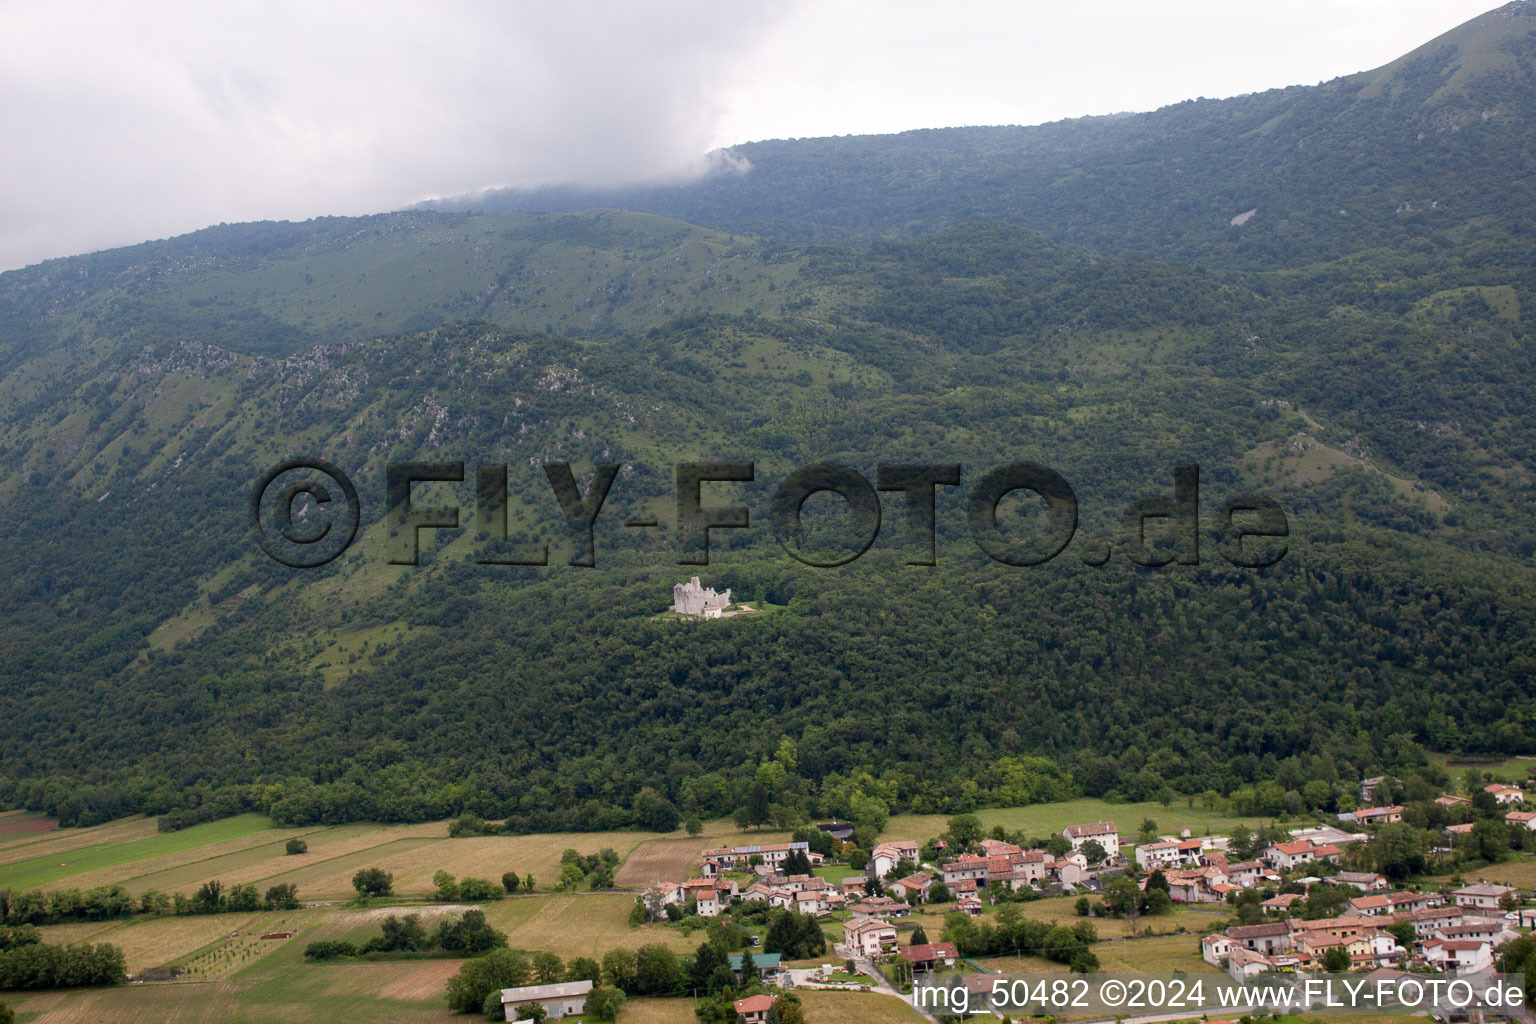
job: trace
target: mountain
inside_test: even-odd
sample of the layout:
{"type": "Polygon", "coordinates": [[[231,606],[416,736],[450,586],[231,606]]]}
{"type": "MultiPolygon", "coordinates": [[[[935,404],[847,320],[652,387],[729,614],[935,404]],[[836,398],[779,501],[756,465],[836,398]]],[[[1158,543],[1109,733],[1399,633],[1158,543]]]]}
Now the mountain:
{"type": "Polygon", "coordinates": [[[1301,265],[1385,246],[1426,248],[1521,239],[1532,229],[1533,92],[1536,82],[1536,8],[1516,0],[1438,38],[1385,67],[1316,86],[1298,86],[1222,100],[1191,100],[1148,113],[1072,119],[1039,126],[923,130],[894,135],[762,142],[733,147],[707,179],[684,184],[599,191],[564,189],[493,192],[438,204],[454,208],[549,211],[612,207],[651,212],[725,230],[790,240],[859,243],[987,218],[1020,224],[1061,243],[1102,253],[1198,261],[1204,265],[1252,268],[1301,265]]]}
{"type": "MultiPolygon", "coordinates": [[[[877,810],[950,811],[1085,793],[1136,798],[1260,787],[1272,814],[1312,779],[1347,789],[1362,770],[1424,763],[1428,751],[1536,753],[1533,495],[1536,427],[1529,220],[1532,20],[1513,3],[1375,72],[1323,85],[1029,129],[980,129],[742,146],[752,170],[665,189],[486,197],[484,205],[543,205],[546,212],[423,209],[361,218],[236,225],[0,274],[0,718],[0,799],[82,823],[140,810],[185,820],[254,807],[285,821],[422,820],[466,811],[542,831],[658,823],[670,813],[871,816],[877,810]],[[867,554],[834,569],[794,561],[769,528],[775,489],[799,466],[847,464],[874,482],[882,464],[961,464],[963,486],[937,489],[936,567],[917,566],[897,494],[867,554]],[[293,570],[262,555],[248,530],[247,499],[267,468],[292,455],[325,458],[354,480],[361,497],[358,541],[325,568],[293,570]],[[965,494],[991,470],[1017,461],[1047,465],[1068,479],[1080,506],[1077,538],[1050,564],[1025,568],[992,561],[973,543],[965,494]],[[711,531],[709,566],[682,564],[674,464],[718,459],[754,462],[750,483],[706,485],[705,503],[746,503],[751,528],[711,531]],[[1200,466],[1201,564],[1138,565],[1134,501],[1173,494],[1176,465],[1200,466]],[[385,519],[386,465],[463,461],[466,482],[418,485],[414,502],[458,506],[461,528],[422,531],[418,566],[390,564],[407,532],[385,519]],[[1270,495],[1290,517],[1286,557],[1268,569],[1237,568],[1216,513],[1243,491],[1270,495]],[[601,464],[621,466],[595,525],[595,568],[567,565],[578,548],[543,469],[566,461],[583,489],[601,464]],[[493,564],[496,518],[481,519],[475,473],[506,465],[508,541],[549,550],[547,567],[493,564]],[[667,617],[672,585],[695,575],[759,609],[716,623],[667,617]]],[[[811,545],[845,554],[861,541],[824,494],[806,503],[811,545]]],[[[1188,539],[1153,521],[1146,553],[1174,555],[1188,539]]],[[[1004,503],[1012,539],[1040,526],[1031,504],[1004,503]]]]}

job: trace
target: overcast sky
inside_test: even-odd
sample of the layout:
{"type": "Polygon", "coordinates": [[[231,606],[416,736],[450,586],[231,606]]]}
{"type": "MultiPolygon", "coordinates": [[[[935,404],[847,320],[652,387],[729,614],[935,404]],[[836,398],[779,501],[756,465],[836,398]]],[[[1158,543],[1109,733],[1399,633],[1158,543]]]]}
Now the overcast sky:
{"type": "Polygon", "coordinates": [[[1107,0],[1070,4],[1029,0],[777,0],[737,5],[711,0],[547,4],[139,0],[0,0],[0,268],[181,233],[223,221],[373,212],[491,186],[571,181],[607,183],[687,173],[711,147],[754,140],[977,124],[1029,124],[1077,115],[1148,109],[1198,95],[1218,97],[1291,84],[1308,84],[1380,65],[1497,4],[1489,0],[1107,0]]]}

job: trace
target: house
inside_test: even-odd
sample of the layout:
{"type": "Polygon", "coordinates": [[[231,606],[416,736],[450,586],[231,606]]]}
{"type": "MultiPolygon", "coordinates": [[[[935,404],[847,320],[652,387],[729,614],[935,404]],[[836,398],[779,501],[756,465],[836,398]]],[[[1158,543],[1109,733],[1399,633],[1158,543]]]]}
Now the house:
{"type": "Polygon", "coordinates": [[[758,857],[762,864],[770,868],[775,868],[794,851],[802,852],[814,863],[816,858],[810,854],[808,842],[792,842],[710,849],[703,850],[701,857],[714,861],[727,870],[747,867],[754,856],[758,857]]]}
{"type": "Polygon", "coordinates": [[[971,917],[979,917],[983,912],[982,902],[975,894],[960,897],[956,903],[957,909],[971,917]]]}
{"type": "Polygon", "coordinates": [[[593,982],[589,980],[501,989],[501,998],[505,1019],[509,1021],[517,1021],[523,1018],[521,1011],[536,1004],[542,1007],[546,1019],[557,1019],[582,1015],[585,1011],[586,1000],[593,987],[593,982]]]}
{"type": "Polygon", "coordinates": [[[845,896],[862,897],[867,891],[868,879],[862,875],[844,877],[837,885],[845,896]]]}
{"type": "Polygon", "coordinates": [[[704,890],[700,890],[697,894],[696,913],[702,917],[710,917],[719,916],[724,908],[728,905],[728,901],[722,901],[721,896],[718,890],[711,888],[704,890]]]}
{"type": "Polygon", "coordinates": [[[1283,893],[1272,898],[1261,902],[1261,908],[1281,912],[1288,912],[1293,903],[1306,899],[1303,895],[1296,893],[1283,893]]]}
{"type": "Polygon", "coordinates": [[[1500,901],[1506,896],[1517,891],[1514,887],[1503,885],[1479,883],[1454,890],[1453,894],[1457,907],[1496,910],[1500,909],[1500,901]]]}
{"type": "Polygon", "coordinates": [[[1292,870],[1299,866],[1313,861],[1315,848],[1311,842],[1306,840],[1295,841],[1277,844],[1266,849],[1262,855],[1264,860],[1281,870],[1292,870]]]}
{"type": "Polygon", "coordinates": [[[915,893],[919,902],[926,902],[933,878],[924,872],[917,872],[887,885],[886,890],[891,896],[900,899],[907,899],[915,893]]]}
{"type": "Polygon", "coordinates": [[[835,822],[819,823],[815,827],[820,831],[841,842],[847,842],[853,837],[854,827],[851,823],[835,822]]]}
{"type": "Polygon", "coordinates": [[[1023,848],[1015,844],[993,839],[984,839],[980,843],[983,855],[989,858],[994,857],[1015,857],[1024,853],[1023,848]]]}
{"type": "Polygon", "coordinates": [[[1360,786],[1360,796],[1361,800],[1368,803],[1373,802],[1377,788],[1387,781],[1387,777],[1383,776],[1379,776],[1363,779],[1360,786]]]}
{"type": "Polygon", "coordinates": [[[1266,955],[1289,951],[1292,947],[1291,927],[1285,922],[1229,927],[1226,933],[1235,948],[1240,948],[1266,955]]]}
{"type": "Polygon", "coordinates": [[[1353,898],[1349,901],[1351,909],[1345,913],[1359,916],[1377,916],[1390,914],[1394,912],[1394,904],[1389,896],[1382,894],[1371,895],[1353,898]]]}
{"type": "Polygon", "coordinates": [[[1444,794],[1433,801],[1438,805],[1447,808],[1462,806],[1470,806],[1472,802],[1469,798],[1448,794],[1444,794]]]}
{"type": "MultiPolygon", "coordinates": [[[[773,953],[753,952],[752,957],[752,966],[760,978],[767,984],[777,984],[782,976],[781,954],[773,953]]],[[[727,959],[729,967],[738,976],[738,981],[742,981],[745,962],[744,954],[730,954],[727,959]]]]}
{"type": "Polygon", "coordinates": [[[802,890],[794,894],[793,909],[800,913],[815,916],[820,916],[828,912],[829,908],[826,902],[824,894],[821,890],[802,890]]]}
{"type": "Polygon", "coordinates": [[[1369,840],[1368,834],[1359,832],[1348,832],[1332,826],[1324,825],[1313,827],[1291,830],[1290,834],[1293,839],[1306,839],[1316,846],[1327,845],[1343,846],[1369,840]]]}
{"type": "Polygon", "coordinates": [[[959,882],[967,880],[975,880],[982,884],[986,881],[988,868],[988,858],[965,853],[955,860],[943,863],[940,866],[945,884],[952,887],[959,882]]]}
{"type": "Polygon", "coordinates": [[[1502,783],[1493,783],[1484,787],[1483,791],[1491,794],[1498,804],[1507,804],[1524,803],[1525,793],[1520,788],[1502,783]]]}
{"type": "Polygon", "coordinates": [[[1492,945],[1486,941],[1429,939],[1420,943],[1420,948],[1426,960],[1431,964],[1444,970],[1464,973],[1480,971],[1492,963],[1492,945]]]}
{"type": "Polygon", "coordinates": [[[1202,937],[1201,944],[1202,959],[1215,966],[1221,966],[1221,961],[1229,957],[1234,947],[1233,940],[1229,937],[1220,933],[1213,933],[1202,937]]]}
{"type": "Polygon", "coordinates": [[[1163,841],[1154,843],[1140,845],[1135,848],[1134,857],[1138,869],[1144,871],[1170,867],[1181,862],[1180,843],[1171,841],[1163,841]]]}
{"type": "Polygon", "coordinates": [[[1444,831],[1453,841],[1460,836],[1470,835],[1475,827],[1475,823],[1460,824],[1445,826],[1444,831]]]}
{"type": "Polygon", "coordinates": [[[875,959],[881,958],[897,945],[897,935],[894,926],[876,918],[860,916],[851,919],[843,925],[844,944],[853,956],[875,959]]]}
{"type": "Polygon", "coordinates": [[[866,865],[866,874],[872,878],[883,878],[903,860],[915,865],[920,861],[920,844],[914,840],[900,840],[880,843],[873,850],[866,865]]]}
{"type": "Polygon", "coordinates": [[[1241,980],[1276,969],[1276,963],[1268,957],[1241,947],[1234,947],[1229,954],[1227,970],[1236,980],[1241,980]]]}
{"type": "Polygon", "coordinates": [[[1388,805],[1388,806],[1364,808],[1354,811],[1355,822],[1364,825],[1378,825],[1396,823],[1402,820],[1403,807],[1399,805],[1388,805]]]}
{"type": "Polygon", "coordinates": [[[1508,824],[1522,827],[1528,830],[1536,831],[1536,812],[1520,811],[1513,811],[1505,814],[1505,819],[1508,824]]]}
{"type": "Polygon", "coordinates": [[[766,1024],[769,1012],[775,1004],[775,998],[760,994],[737,1000],[733,1003],[733,1007],[738,1016],[747,1024],[766,1024]]]}
{"type": "Polygon", "coordinates": [[[1120,841],[1117,827],[1111,822],[1101,821],[1087,824],[1071,825],[1063,830],[1062,835],[1069,840],[1075,853],[1087,842],[1096,841],[1111,859],[1118,855],[1120,841]]]}
{"type": "Polygon", "coordinates": [[[1343,871],[1334,874],[1326,879],[1330,884],[1339,885],[1349,885],[1362,892],[1367,893],[1379,892],[1388,888],[1388,881],[1384,875],[1372,872],[1361,872],[1343,871]]]}
{"type": "Polygon", "coordinates": [[[936,970],[953,968],[959,957],[957,949],[952,943],[940,942],[940,943],[912,945],[898,950],[898,956],[910,962],[914,973],[929,973],[936,970]]]}

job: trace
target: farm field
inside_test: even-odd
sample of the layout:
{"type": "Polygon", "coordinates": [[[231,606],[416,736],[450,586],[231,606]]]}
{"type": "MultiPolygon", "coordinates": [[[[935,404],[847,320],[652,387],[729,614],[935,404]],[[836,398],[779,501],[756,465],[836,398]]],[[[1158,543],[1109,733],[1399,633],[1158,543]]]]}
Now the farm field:
{"type": "Polygon", "coordinates": [[[901,1000],[889,994],[875,993],[816,991],[807,990],[799,992],[808,1024],[911,1024],[922,1019],[914,1009],[901,1000]]]}
{"type": "Polygon", "coordinates": [[[547,894],[506,899],[484,905],[487,919],[493,926],[507,933],[509,945],[515,948],[551,950],[565,958],[579,955],[600,958],[603,953],[616,948],[636,948],[649,944],[661,944],[678,953],[692,952],[705,939],[701,931],[685,937],[678,929],[658,924],[631,928],[627,922],[635,899],[630,894],[547,894]]]}
{"type": "Polygon", "coordinates": [[[0,838],[0,866],[34,858],[51,856],[86,847],[108,843],[127,843],[158,835],[155,819],[136,816],[85,829],[59,829],[43,832],[13,832],[0,838]]]}
{"type": "Polygon", "coordinates": [[[615,878],[615,885],[624,888],[642,888],[659,881],[685,881],[700,860],[702,851],[715,845],[715,841],[696,838],[682,839],[645,840],[635,848],[624,861],[615,878]]]}
{"type": "MultiPolygon", "coordinates": [[[[976,814],[988,830],[999,825],[1008,831],[1022,831],[1031,838],[1059,832],[1069,825],[1105,820],[1115,822],[1122,835],[1135,834],[1144,819],[1155,821],[1162,832],[1168,833],[1188,827],[1194,837],[1225,832],[1239,824],[1254,828],[1269,822],[1261,817],[1237,818],[1218,811],[1208,811],[1199,806],[1189,807],[1187,798],[1179,798],[1167,807],[1158,802],[1112,803],[1096,798],[1080,798],[1074,800],[1012,808],[979,809],[976,814]]],[[[881,835],[884,840],[903,838],[923,840],[937,836],[946,829],[950,815],[901,815],[891,817],[881,835]]]]}
{"type": "Polygon", "coordinates": [[[357,824],[334,827],[276,828],[263,816],[248,814],[165,834],[156,832],[153,819],[134,817],[88,829],[14,833],[13,841],[0,844],[0,888],[48,890],[122,884],[135,896],[147,890],[190,892],[214,878],[229,886],[252,883],[263,889],[279,883],[296,884],[304,901],[352,899],[351,877],[359,868],[376,866],[392,873],[397,895],[426,897],[433,889],[432,876],[437,870],[498,880],[505,871],[534,876],[538,889],[550,891],[558,878],[561,854],[568,848],[588,855],[610,846],[622,857],[618,885],[639,888],[659,879],[685,880],[697,864],[700,851],[711,846],[784,841],[788,833],[776,831],[741,832],[728,821],[713,822],[696,838],[659,838],[640,832],[581,833],[447,838],[447,821],[402,825],[357,824]],[[309,845],[306,853],[288,856],[284,846],[289,838],[301,838],[309,845]]]}
{"type": "MultiPolygon", "coordinates": [[[[46,840],[26,859],[13,861],[0,868],[0,888],[30,889],[89,873],[194,850],[223,842],[243,840],[255,833],[272,830],[270,820],[260,815],[247,814],[198,825],[172,833],[153,833],[153,822],[149,822],[151,834],[138,839],[96,839],[94,845],[62,850],[52,844],[55,840],[46,840]]],[[[114,880],[121,880],[125,872],[119,872],[114,880]]],[[[287,835],[300,834],[294,830],[285,830],[287,835]]]]}
{"type": "Polygon", "coordinates": [[[18,810],[0,812],[0,845],[22,839],[35,838],[56,828],[58,821],[40,814],[18,810]]]}
{"type": "MultiPolygon", "coordinates": [[[[1536,857],[1526,854],[1513,854],[1510,860],[1496,864],[1487,865],[1462,874],[1463,884],[1472,884],[1484,882],[1511,885],[1526,889],[1536,888],[1536,857]]],[[[1450,875],[1439,876],[1436,881],[1451,883],[1454,877],[1450,875]]]]}

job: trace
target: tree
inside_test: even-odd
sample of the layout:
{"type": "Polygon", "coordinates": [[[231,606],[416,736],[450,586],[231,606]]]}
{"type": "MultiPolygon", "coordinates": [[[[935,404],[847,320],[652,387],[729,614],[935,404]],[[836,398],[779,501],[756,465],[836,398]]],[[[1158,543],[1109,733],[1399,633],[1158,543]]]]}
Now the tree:
{"type": "Polygon", "coordinates": [[[1236,860],[1243,861],[1251,859],[1257,851],[1253,834],[1244,826],[1239,824],[1230,831],[1228,848],[1230,856],[1236,860]]]}
{"type": "Polygon", "coordinates": [[[576,981],[589,980],[595,983],[601,979],[601,968],[599,963],[591,957],[574,957],[567,963],[566,976],[566,981],[576,981]]]}
{"type": "Polygon", "coordinates": [[[0,1000],[0,1024],[14,1024],[14,1013],[6,1003],[0,1000]]]}
{"type": "Polygon", "coordinates": [[[534,876],[530,873],[525,878],[524,883],[524,887],[527,892],[532,893],[534,890],[534,876]]]}
{"type": "MultiPolygon", "coordinates": [[[[352,878],[352,883],[360,898],[365,899],[376,896],[386,896],[392,893],[393,875],[376,867],[359,869],[352,878]]],[[[478,1009],[478,1002],[474,1008],[478,1009]]]]}
{"type": "Polygon", "coordinates": [[[392,915],[385,918],[382,927],[382,949],[391,951],[396,950],[415,951],[429,949],[431,941],[418,914],[410,914],[403,917],[392,915]]]}
{"type": "Polygon", "coordinates": [[[664,996],[678,994],[683,991],[686,983],[686,976],[678,959],[667,947],[657,944],[649,944],[641,947],[636,953],[635,995],[664,996]]]}
{"type": "Polygon", "coordinates": [[[854,847],[849,850],[847,857],[849,865],[853,870],[863,870],[867,864],[869,855],[867,851],[858,847],[854,847]]]}
{"type": "Polygon", "coordinates": [[[620,1009],[626,998],[625,992],[615,987],[609,986],[598,986],[591,991],[586,1002],[586,1012],[601,1021],[614,1021],[617,1017],[620,1009]]]}
{"type": "Polygon", "coordinates": [[[520,877],[514,872],[508,872],[503,874],[501,879],[504,891],[508,894],[516,893],[520,885],[520,877]]]}
{"type": "Polygon", "coordinates": [[[580,886],[585,877],[585,873],[577,864],[566,864],[561,869],[560,879],[557,884],[557,889],[561,891],[573,891],[580,886]]]}
{"type": "Polygon", "coordinates": [[[928,943],[928,939],[925,931],[920,924],[914,930],[909,940],[909,945],[922,945],[928,943]]]}
{"type": "Polygon", "coordinates": [[[1406,951],[1411,951],[1414,947],[1417,938],[1417,934],[1413,924],[1407,921],[1400,921],[1388,926],[1386,931],[1393,936],[1399,946],[1406,951]]]}
{"type": "Polygon", "coordinates": [[[286,855],[297,855],[307,853],[307,842],[301,839],[296,838],[292,838],[287,841],[285,848],[286,855]]]}
{"type": "Polygon", "coordinates": [[[217,880],[210,880],[200,886],[193,898],[194,911],[202,913],[218,913],[223,907],[222,883],[217,880]]]}
{"type": "Polygon", "coordinates": [[[691,814],[685,819],[684,826],[686,831],[689,836],[697,836],[703,831],[703,821],[696,815],[691,814]]]}
{"type": "Polygon", "coordinates": [[[433,883],[435,888],[434,899],[443,902],[451,902],[459,899],[459,891],[453,875],[444,870],[438,870],[433,877],[433,883]]]}
{"type": "Polygon", "coordinates": [[[946,884],[941,879],[937,879],[931,883],[929,890],[929,903],[934,904],[940,904],[950,902],[953,897],[946,884]]]}
{"type": "Polygon", "coordinates": [[[1163,871],[1159,868],[1154,870],[1149,876],[1144,888],[1149,892],[1155,889],[1168,893],[1171,891],[1169,883],[1163,871]]]}
{"type": "Polygon", "coordinates": [[[450,1009],[463,1014],[483,1009],[488,994],[507,988],[525,986],[531,977],[531,970],[527,956],[520,951],[498,949],[486,956],[467,960],[460,968],[459,973],[448,983],[448,1000],[450,1009]]]}
{"type": "Polygon", "coordinates": [[[605,954],[602,961],[602,979],[605,984],[619,988],[627,992],[635,992],[637,981],[637,964],[635,951],[626,949],[614,949],[605,954]]]}
{"type": "Polygon", "coordinates": [[[565,972],[565,966],[559,955],[549,951],[539,951],[533,955],[532,964],[536,982],[540,984],[552,984],[561,981],[565,972]]]}
{"type": "Polygon", "coordinates": [[[689,971],[689,987],[696,992],[704,994],[713,994],[711,983],[718,969],[728,965],[727,955],[711,943],[703,942],[698,948],[689,971]]]}
{"type": "Polygon", "coordinates": [[[1492,863],[1505,859],[1508,855],[1510,847],[1508,830],[1504,823],[1495,818],[1487,818],[1477,822],[1469,835],[1466,846],[1471,856],[1492,863]]]}
{"type": "Polygon", "coordinates": [[[1087,860],[1089,865],[1094,865],[1102,863],[1107,859],[1108,854],[1102,845],[1096,840],[1090,839],[1080,845],[1079,850],[1087,860]]]}
{"type": "Polygon", "coordinates": [[[954,853],[964,853],[986,836],[984,826],[975,814],[962,814],[949,819],[946,833],[954,853]]]}
{"type": "Polygon", "coordinates": [[[1353,964],[1348,951],[1342,946],[1331,946],[1326,951],[1323,957],[1322,964],[1325,972],[1334,974],[1347,972],[1353,964]]]}
{"type": "Polygon", "coordinates": [[[1071,842],[1064,836],[1058,833],[1052,835],[1046,840],[1045,849],[1055,858],[1061,858],[1067,855],[1072,849],[1071,842]]]}
{"type": "Polygon", "coordinates": [[[1089,917],[1091,910],[1091,904],[1087,896],[1080,896],[1075,903],[1075,913],[1080,917],[1089,917]]]}
{"type": "Polygon", "coordinates": [[[265,895],[265,904],[268,909],[275,910],[291,910],[299,908],[296,885],[289,883],[282,883],[269,888],[265,895]]]}
{"type": "Polygon", "coordinates": [[[469,910],[460,916],[448,918],[440,923],[437,932],[437,945],[449,952],[471,955],[506,945],[506,935],[488,925],[483,910],[469,910]]]}

